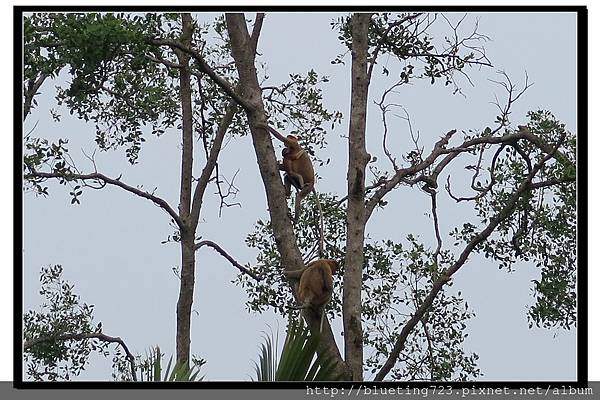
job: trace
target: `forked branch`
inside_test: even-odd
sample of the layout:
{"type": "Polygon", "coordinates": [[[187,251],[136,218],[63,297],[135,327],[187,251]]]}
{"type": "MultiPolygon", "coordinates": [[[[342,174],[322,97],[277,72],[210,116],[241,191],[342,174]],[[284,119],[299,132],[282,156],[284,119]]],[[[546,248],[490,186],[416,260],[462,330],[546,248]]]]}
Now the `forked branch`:
{"type": "Polygon", "coordinates": [[[513,212],[517,203],[523,194],[532,190],[532,182],[535,176],[550,158],[554,157],[558,149],[562,144],[566,136],[566,132],[564,132],[555,146],[533,167],[531,171],[509,198],[503,207],[482,231],[475,235],[469,243],[465,247],[457,261],[444,272],[434,284],[430,292],[412,316],[403,327],[389,356],[381,369],[375,377],[375,381],[382,381],[396,363],[400,354],[403,349],[408,336],[427,311],[431,306],[437,295],[451,278],[466,262],[469,256],[478,245],[486,240],[501,222],[508,218],[513,212]]]}

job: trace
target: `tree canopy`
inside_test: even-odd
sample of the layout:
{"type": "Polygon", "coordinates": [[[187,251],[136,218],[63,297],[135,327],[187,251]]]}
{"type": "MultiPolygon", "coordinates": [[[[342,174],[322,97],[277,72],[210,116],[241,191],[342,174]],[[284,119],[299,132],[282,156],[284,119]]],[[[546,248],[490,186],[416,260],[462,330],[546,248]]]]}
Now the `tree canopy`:
{"type": "MultiPolygon", "coordinates": [[[[319,315],[307,311],[301,314],[313,335],[319,334],[318,355],[335,365],[335,375],[347,380],[375,379],[449,381],[479,379],[478,355],[465,349],[466,325],[475,315],[461,292],[448,290],[459,277],[454,275],[478,252],[508,272],[526,263],[536,266],[540,277],[532,282],[533,304],[526,313],[530,327],[571,329],[576,323],[577,244],[576,239],[576,136],[548,110],[530,110],[525,121],[511,121],[511,111],[531,85],[528,78],[519,86],[504,72],[497,83],[505,95],[495,99],[498,113],[478,129],[449,125],[444,132],[428,132],[434,146],[425,145],[411,124],[410,115],[394,96],[410,85],[446,85],[455,96],[461,94],[461,80],[493,65],[485,50],[486,37],[476,21],[465,31],[468,15],[458,19],[434,12],[381,13],[340,16],[330,24],[346,52],[331,56],[331,63],[351,70],[349,115],[326,105],[323,96],[331,79],[312,69],[303,74],[291,70],[287,81],[274,83],[268,79],[268,49],[260,48],[260,35],[265,15],[259,12],[250,20],[238,12],[222,15],[209,22],[188,13],[33,13],[24,19],[23,119],[36,107],[35,95],[52,80],[58,82],[55,103],[91,127],[98,151],[121,150],[130,164],[136,164],[146,138],[174,131],[181,136],[181,164],[178,205],[169,203],[156,189],[151,191],[99,170],[93,155],[89,157],[91,171],[75,163],[69,154],[69,133],[54,143],[32,131],[25,135],[23,167],[25,189],[49,197],[49,180],[70,187],[71,204],[79,204],[84,191],[112,186],[151,202],[167,214],[174,233],[166,240],[181,246],[176,335],[176,369],[195,377],[188,365],[203,365],[190,355],[192,305],[199,248],[212,247],[240,272],[235,282],[247,291],[249,312],[272,310],[285,317],[297,297],[297,286],[281,273],[300,269],[316,258],[333,258],[342,265],[326,316],[343,320],[344,350],[339,349],[329,322],[319,333],[319,315]],[[220,202],[219,215],[231,203],[237,189],[219,173],[219,158],[229,142],[249,135],[264,190],[269,218],[258,220],[244,243],[258,252],[255,263],[243,265],[225,247],[211,240],[201,226],[201,213],[207,213],[203,203],[207,188],[213,185],[220,202]],[[327,148],[327,131],[347,123],[347,190],[342,193],[328,191],[326,183],[304,201],[300,221],[293,225],[278,168],[272,137],[261,126],[266,123],[298,136],[317,170],[345,152],[327,148]],[[411,211],[389,199],[400,188],[418,191],[430,205],[431,238],[424,238],[410,230],[402,240],[375,239],[378,227],[368,223],[376,213],[395,219],[411,211]],[[471,204],[473,215],[447,232],[440,228],[439,215],[453,210],[438,208],[441,196],[457,204],[471,204]],[[400,148],[390,143],[398,135],[410,135],[411,148],[400,148]],[[379,114],[378,125],[366,119],[372,103],[379,114]],[[324,237],[320,238],[318,200],[324,212],[324,237]],[[379,141],[384,157],[373,157],[371,148],[379,141]],[[400,133],[391,120],[404,120],[407,126],[400,133]],[[373,93],[373,81],[382,82],[385,88],[373,93]],[[319,254],[319,241],[324,242],[324,254],[319,254]]],[[[136,379],[135,368],[143,368],[120,339],[103,335],[101,325],[93,324],[92,306],[80,305],[69,284],[59,282],[61,267],[55,266],[41,271],[47,310],[24,314],[25,354],[31,379],[68,379],[82,371],[91,350],[106,352],[109,343],[119,343],[123,352],[115,359],[120,379],[136,379]],[[55,372],[58,361],[72,360],[60,373],[55,372]],[[59,296],[47,286],[60,285],[59,296]]],[[[61,113],[49,110],[57,122],[61,113]]],[[[159,371],[161,354],[157,348],[159,371]]]]}

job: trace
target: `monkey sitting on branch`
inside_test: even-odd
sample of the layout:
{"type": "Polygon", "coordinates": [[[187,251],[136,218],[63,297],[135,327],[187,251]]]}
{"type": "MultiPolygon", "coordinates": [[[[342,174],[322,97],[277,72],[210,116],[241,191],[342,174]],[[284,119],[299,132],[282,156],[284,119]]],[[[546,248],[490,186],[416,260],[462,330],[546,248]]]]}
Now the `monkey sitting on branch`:
{"type": "Polygon", "coordinates": [[[294,221],[297,222],[300,212],[300,204],[303,198],[312,191],[314,191],[315,177],[314,171],[311,160],[305,150],[299,145],[297,137],[293,135],[284,136],[272,127],[265,124],[257,124],[258,127],[265,129],[272,134],[276,138],[283,143],[285,147],[282,151],[283,161],[278,164],[278,168],[285,172],[284,181],[286,197],[289,197],[291,193],[291,186],[294,186],[297,190],[294,221]]]}
{"type": "Polygon", "coordinates": [[[323,257],[323,244],[324,240],[323,223],[323,214],[320,202],[317,194],[314,188],[315,182],[315,175],[312,163],[306,151],[299,145],[297,137],[293,135],[284,136],[269,125],[260,123],[255,125],[266,130],[285,145],[282,151],[283,160],[278,165],[279,170],[285,171],[284,182],[286,197],[290,197],[292,185],[297,189],[295,202],[294,223],[298,223],[301,209],[301,202],[310,192],[314,193],[318,209],[319,208],[320,228],[319,256],[323,257]]]}
{"type": "Polygon", "coordinates": [[[338,265],[336,261],[331,259],[318,259],[308,264],[304,269],[284,272],[285,276],[291,279],[299,279],[298,292],[298,299],[302,305],[291,308],[298,309],[305,309],[309,308],[320,314],[321,319],[320,324],[320,332],[322,332],[326,304],[329,302],[333,291],[333,276],[337,271],[338,265]]]}

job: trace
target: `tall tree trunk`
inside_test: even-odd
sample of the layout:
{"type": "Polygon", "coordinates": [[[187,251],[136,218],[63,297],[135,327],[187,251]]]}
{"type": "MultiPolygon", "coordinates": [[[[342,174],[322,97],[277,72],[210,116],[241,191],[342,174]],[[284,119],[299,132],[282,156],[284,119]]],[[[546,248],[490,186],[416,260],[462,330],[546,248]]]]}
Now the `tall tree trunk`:
{"type": "MultiPolygon", "coordinates": [[[[256,156],[267,197],[267,201],[276,244],[281,257],[282,267],[287,270],[296,270],[304,267],[301,255],[296,243],[296,239],[291,222],[288,216],[284,189],[277,166],[277,162],[270,135],[263,128],[255,128],[256,124],[266,122],[261,90],[258,81],[254,61],[254,51],[243,14],[226,14],[226,20],[233,55],[238,71],[242,94],[252,108],[246,111],[251,131],[256,156]]],[[[334,358],[340,375],[345,379],[349,379],[349,372],[346,368],[336,344],[329,323],[325,321],[322,334],[321,351],[325,351],[334,358]]],[[[316,313],[305,313],[305,318],[312,332],[319,332],[320,318],[316,313]]]]}
{"type": "Polygon", "coordinates": [[[343,281],[343,314],[345,349],[346,362],[352,374],[353,380],[363,381],[363,338],[361,318],[361,296],[363,264],[364,260],[365,202],[365,170],[370,157],[366,150],[365,136],[368,87],[367,67],[368,29],[371,15],[359,13],[353,15],[351,23],[352,27],[352,69],[351,108],[349,132],[349,160],[347,176],[348,186],[347,231],[347,237],[345,267],[343,281]]]}
{"type": "MultiPolygon", "coordinates": [[[[177,50],[178,62],[186,67],[180,69],[180,98],[182,109],[182,157],[179,214],[183,222],[184,227],[181,231],[181,261],[180,290],[177,305],[176,352],[177,365],[188,365],[190,354],[191,313],[194,293],[195,258],[194,245],[195,232],[190,228],[190,210],[193,160],[192,104],[191,95],[191,78],[189,68],[189,55],[177,50]]],[[[182,34],[180,40],[186,46],[190,47],[192,35],[192,23],[191,14],[182,14],[182,34]]]]}

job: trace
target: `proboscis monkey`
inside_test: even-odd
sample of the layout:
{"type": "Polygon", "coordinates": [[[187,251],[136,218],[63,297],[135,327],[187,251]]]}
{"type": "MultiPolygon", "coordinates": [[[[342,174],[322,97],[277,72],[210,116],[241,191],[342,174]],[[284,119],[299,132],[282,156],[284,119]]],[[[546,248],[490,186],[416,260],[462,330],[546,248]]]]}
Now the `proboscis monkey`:
{"type": "Polygon", "coordinates": [[[294,221],[296,224],[299,220],[301,209],[301,202],[310,192],[314,193],[320,215],[320,232],[319,255],[323,256],[323,213],[315,188],[315,176],[313,166],[309,156],[303,148],[299,145],[297,136],[291,135],[284,136],[269,125],[260,123],[257,126],[265,129],[284,144],[284,148],[282,151],[283,160],[278,166],[279,169],[285,172],[284,178],[284,182],[286,197],[290,197],[292,185],[297,189],[295,204],[294,221]]]}
{"type": "Polygon", "coordinates": [[[320,332],[322,332],[326,304],[329,302],[333,291],[333,276],[337,271],[338,265],[336,261],[331,259],[318,259],[308,264],[305,269],[293,271],[289,271],[283,272],[287,277],[293,279],[299,279],[298,294],[298,298],[302,305],[292,308],[301,309],[310,308],[321,315],[320,328],[320,332]]]}

